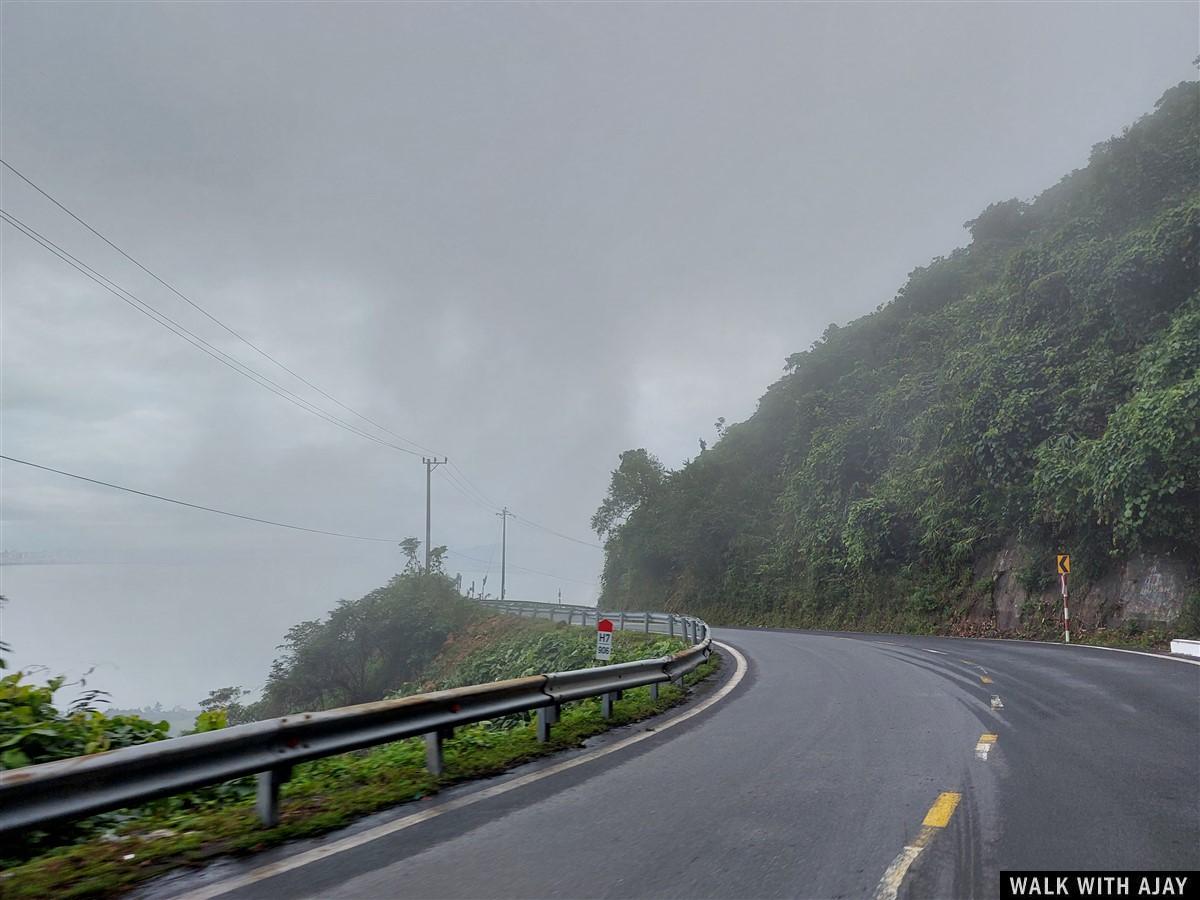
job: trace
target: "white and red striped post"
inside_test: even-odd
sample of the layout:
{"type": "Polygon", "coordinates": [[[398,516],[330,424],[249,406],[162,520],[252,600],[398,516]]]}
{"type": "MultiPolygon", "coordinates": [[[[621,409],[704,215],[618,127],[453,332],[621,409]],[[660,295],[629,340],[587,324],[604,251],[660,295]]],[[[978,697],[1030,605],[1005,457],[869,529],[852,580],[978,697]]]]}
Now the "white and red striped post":
{"type": "Polygon", "coordinates": [[[1065,643],[1070,643],[1070,625],[1069,614],[1068,597],[1067,574],[1063,573],[1060,575],[1062,588],[1064,629],[1064,639],[1065,643]]]}

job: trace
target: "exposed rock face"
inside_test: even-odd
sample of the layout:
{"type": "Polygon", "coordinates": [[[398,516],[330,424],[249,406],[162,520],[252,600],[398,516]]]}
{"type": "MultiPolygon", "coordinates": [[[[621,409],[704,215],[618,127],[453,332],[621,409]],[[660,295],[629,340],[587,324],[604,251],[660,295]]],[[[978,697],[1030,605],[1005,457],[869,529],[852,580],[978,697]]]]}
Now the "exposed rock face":
{"type": "Polygon", "coordinates": [[[1183,561],[1171,557],[1141,554],[1127,560],[1118,568],[1098,581],[1092,588],[1104,600],[1110,599],[1118,605],[1115,613],[1117,623],[1135,619],[1157,622],[1171,622],[1179,615],[1184,598],[1194,588],[1197,573],[1183,561]]]}
{"type": "MultiPolygon", "coordinates": [[[[1078,575],[1071,583],[1071,621],[1083,627],[1116,626],[1133,620],[1149,623],[1171,623],[1179,616],[1185,597],[1197,588],[1200,576],[1195,566],[1182,559],[1162,554],[1143,553],[1114,563],[1100,578],[1086,584],[1078,575]]],[[[1044,616],[1046,611],[1061,606],[1061,593],[1057,580],[1049,587],[1043,586],[1053,568],[1054,557],[1009,540],[1000,549],[981,558],[974,569],[977,580],[992,583],[990,602],[979,602],[971,609],[970,618],[977,621],[994,620],[998,631],[1013,631],[1031,623],[1023,620],[1023,616],[1044,616]],[[1040,576],[1044,568],[1045,574],[1031,596],[1026,590],[1030,572],[1040,576]]]]}
{"type": "Polygon", "coordinates": [[[997,628],[1002,631],[1014,630],[1020,626],[1020,607],[1028,595],[1018,579],[1018,573],[1030,562],[1031,553],[1013,541],[1008,541],[999,551],[985,556],[976,564],[976,580],[990,580],[992,587],[990,608],[976,608],[971,611],[972,618],[984,620],[994,618],[997,628]]]}

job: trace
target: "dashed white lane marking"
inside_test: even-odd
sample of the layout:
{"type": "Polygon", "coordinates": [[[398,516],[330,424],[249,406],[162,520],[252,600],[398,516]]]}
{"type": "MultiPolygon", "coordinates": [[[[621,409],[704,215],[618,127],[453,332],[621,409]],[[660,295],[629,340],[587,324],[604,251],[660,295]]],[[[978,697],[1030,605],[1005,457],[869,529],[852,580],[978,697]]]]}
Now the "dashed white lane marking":
{"type": "Polygon", "coordinates": [[[990,751],[995,744],[998,738],[997,734],[984,733],[980,738],[975,747],[975,757],[980,760],[986,761],[990,751]]]}
{"type": "Polygon", "coordinates": [[[929,648],[921,648],[929,652],[941,655],[947,655],[945,651],[941,651],[929,648]]]}
{"type": "Polygon", "coordinates": [[[338,854],[429,820],[446,813],[469,806],[552,776],[605,756],[657,735],[703,712],[727,696],[740,684],[749,668],[745,657],[732,646],[714,641],[715,645],[733,657],[736,663],[736,670],[727,683],[711,696],[695,707],[662,723],[655,731],[643,731],[609,745],[555,765],[457,798],[442,804],[252,870],[244,874],[176,896],[175,900],[207,900],[338,854]]]}

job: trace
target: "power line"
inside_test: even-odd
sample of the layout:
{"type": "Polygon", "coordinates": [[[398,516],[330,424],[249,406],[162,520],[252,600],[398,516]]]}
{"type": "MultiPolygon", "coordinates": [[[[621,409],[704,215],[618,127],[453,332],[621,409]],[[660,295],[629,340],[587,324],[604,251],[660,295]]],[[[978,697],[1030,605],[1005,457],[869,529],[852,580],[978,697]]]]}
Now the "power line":
{"type": "MultiPolygon", "coordinates": [[[[387,447],[416,456],[418,452],[381,439],[326,411],[243,363],[153,307],[85,263],[8,212],[0,210],[0,217],[34,241],[128,304],[223,364],[293,404],[337,426],[387,447]]],[[[123,257],[235,338],[336,405],[396,439],[433,453],[429,448],[399,434],[341,401],[291,368],[208,311],[111,240],[39,185],[1,157],[0,164],[123,257]]],[[[457,475],[445,472],[452,485],[467,498],[489,512],[501,508],[479,488],[456,463],[449,463],[457,475]]],[[[574,543],[602,550],[601,546],[566,535],[526,517],[513,514],[514,519],[525,525],[574,543]]]]}
{"type": "Polygon", "coordinates": [[[297,372],[247,338],[194,301],[131,255],[107,237],[5,160],[0,159],[0,164],[11,172],[123,257],[228,333],[274,364],[341,408],[395,438],[432,453],[429,449],[416,442],[402,436],[343,402],[297,372]]]}
{"type": "Polygon", "coordinates": [[[479,488],[469,479],[464,471],[456,464],[456,463],[451,462],[451,466],[468,486],[469,485],[492,510],[498,509],[498,504],[479,488]]]}
{"type": "Polygon", "coordinates": [[[420,456],[417,452],[377,437],[318,407],[254,369],[246,365],[140,299],[134,294],[100,273],[7,211],[0,209],[0,218],[42,247],[121,300],[224,365],[291,403],[337,426],[374,442],[411,455],[420,456]]]}
{"type": "MultiPolygon", "coordinates": [[[[594,581],[590,582],[566,577],[550,573],[513,564],[509,564],[509,568],[526,573],[563,581],[589,586],[595,586],[600,583],[594,581]]],[[[481,564],[486,564],[484,560],[453,550],[447,550],[448,554],[462,559],[466,559],[481,564]]]]}
{"type": "Polygon", "coordinates": [[[139,490],[124,486],[88,477],[6,455],[0,454],[0,459],[53,473],[70,478],[148,498],[199,510],[253,522],[294,530],[323,535],[365,541],[398,544],[398,539],[358,535],[306,527],[233,512],[139,490]]]}
{"type": "MultiPolygon", "coordinates": [[[[377,544],[400,544],[400,540],[393,538],[376,538],[370,535],[341,532],[331,532],[322,528],[310,528],[287,522],[281,522],[257,516],[251,516],[198,503],[193,503],[174,497],[165,497],[161,494],[138,490],[134,487],[129,487],[71,472],[27,460],[20,460],[15,456],[0,455],[0,459],[10,462],[62,476],[102,487],[108,487],[115,491],[122,491],[155,500],[205,512],[212,512],[219,516],[226,516],[248,522],[255,522],[278,528],[287,528],[296,532],[306,532],[310,534],[320,534],[333,538],[345,538],[358,541],[371,541],[377,544]]],[[[594,587],[600,582],[588,581],[581,581],[576,578],[570,578],[521,565],[510,565],[509,568],[546,578],[594,587]]],[[[448,550],[449,555],[484,565],[491,569],[492,563],[454,550],[448,550]]]]}
{"type": "Polygon", "coordinates": [[[574,543],[600,550],[604,550],[603,546],[575,538],[542,525],[532,520],[515,513],[509,513],[519,523],[542,531],[574,543]]]}
{"type": "MultiPolygon", "coordinates": [[[[159,501],[251,522],[315,534],[369,542],[399,544],[399,540],[394,538],[370,536],[312,528],[230,511],[136,489],[126,486],[89,477],[0,453],[0,459],[73,479],[159,501]]],[[[513,565],[509,567],[519,571],[548,578],[590,586],[595,586],[599,582],[587,582],[521,566],[513,565]]],[[[472,556],[448,549],[450,555],[487,565],[490,569],[491,563],[472,556]]]]}
{"type": "Polygon", "coordinates": [[[472,503],[489,512],[493,512],[498,508],[493,508],[468,489],[465,484],[458,479],[449,469],[441,469],[440,472],[445,478],[448,484],[454,488],[457,492],[472,503]]]}

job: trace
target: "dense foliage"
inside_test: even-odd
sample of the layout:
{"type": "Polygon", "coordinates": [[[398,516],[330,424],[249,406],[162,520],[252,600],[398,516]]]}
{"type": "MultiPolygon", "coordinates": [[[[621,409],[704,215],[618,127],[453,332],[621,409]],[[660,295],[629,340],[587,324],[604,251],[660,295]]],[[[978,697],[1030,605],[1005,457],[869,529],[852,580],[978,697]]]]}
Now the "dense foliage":
{"type": "MultiPolygon", "coordinates": [[[[403,694],[478,684],[551,672],[561,672],[597,665],[595,630],[591,628],[571,627],[566,624],[503,616],[481,620],[478,625],[491,631],[465,654],[454,653],[454,641],[448,645],[448,652],[431,673],[436,678],[404,686],[403,694]]],[[[684,648],[683,640],[660,635],[648,635],[631,631],[617,631],[613,633],[612,664],[670,655],[684,648]]]]}
{"type": "Polygon", "coordinates": [[[1167,91],[1154,112],[1094,150],[1089,164],[1030,202],[995,203],[969,224],[971,244],[914,271],[893,302],[843,328],[833,324],[810,350],[792,355],[748,422],[718,429],[719,440],[677,471],[666,471],[644,450],[626,452],[593,526],[606,540],[605,603],[687,609],[715,621],[926,628],[961,611],[974,589],[973,564],[1007,538],[1047,548],[1071,547],[1079,578],[1095,577],[1116,559],[1143,549],[1197,559],[1200,544],[1200,92],[1192,81],[1167,91]]]}
{"type": "MultiPolygon", "coordinates": [[[[451,635],[482,614],[480,606],[463,598],[450,578],[436,571],[425,573],[413,568],[394,577],[387,585],[353,601],[342,600],[325,618],[303,621],[288,630],[280,647],[281,655],[274,661],[261,700],[244,708],[232,697],[230,720],[232,724],[306,710],[323,709],[377,700],[419,675],[428,666],[451,635]]],[[[221,704],[206,701],[205,708],[221,708],[221,704]]]]}
{"type": "Polygon", "coordinates": [[[64,686],[64,679],[56,677],[43,684],[35,684],[21,671],[0,678],[0,770],[10,769],[144,743],[165,738],[169,729],[167,721],[152,722],[135,715],[107,715],[95,707],[96,692],[86,692],[65,710],[60,711],[53,703],[54,693],[64,686]]]}

